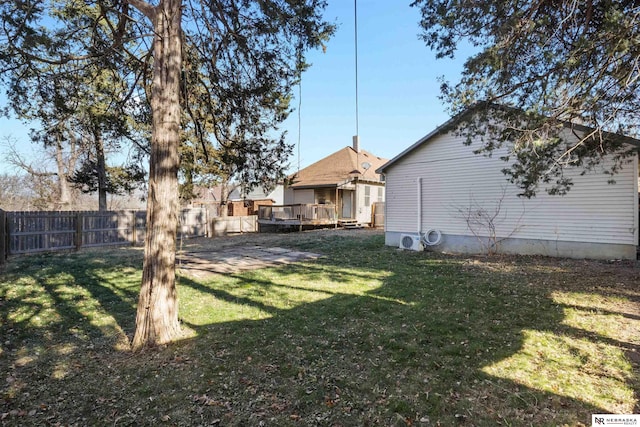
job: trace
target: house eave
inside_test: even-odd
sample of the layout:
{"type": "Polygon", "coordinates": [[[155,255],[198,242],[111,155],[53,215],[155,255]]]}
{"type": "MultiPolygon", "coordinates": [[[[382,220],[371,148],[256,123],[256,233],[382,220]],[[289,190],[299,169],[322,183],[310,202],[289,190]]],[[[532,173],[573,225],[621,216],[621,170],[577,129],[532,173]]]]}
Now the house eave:
{"type": "Polygon", "coordinates": [[[380,174],[384,174],[387,169],[410,152],[435,136],[448,132],[460,119],[463,115],[469,113],[466,111],[450,119],[446,122],[438,127],[428,134],[420,139],[416,142],[394,157],[375,171],[376,173],[380,174]]]}
{"type": "Polygon", "coordinates": [[[383,186],[386,184],[382,181],[376,180],[358,179],[357,182],[360,183],[370,185],[376,185],[383,186]]]}
{"type": "MultiPolygon", "coordinates": [[[[446,133],[456,126],[464,117],[474,112],[479,108],[494,108],[516,110],[516,108],[492,103],[482,102],[484,103],[478,103],[461,112],[444,123],[410,146],[399,154],[374,171],[379,174],[384,174],[386,170],[406,155],[434,137],[446,133]]],[[[640,140],[635,138],[619,134],[608,132],[601,132],[608,138],[624,144],[628,144],[640,149],[640,140]]],[[[593,131],[593,129],[583,125],[569,122],[564,122],[565,127],[578,130],[578,131],[588,133],[593,131]]]]}
{"type": "Polygon", "coordinates": [[[338,187],[341,183],[331,183],[329,184],[308,184],[298,185],[294,184],[289,187],[293,189],[294,190],[304,189],[325,188],[334,188],[338,187]]]}

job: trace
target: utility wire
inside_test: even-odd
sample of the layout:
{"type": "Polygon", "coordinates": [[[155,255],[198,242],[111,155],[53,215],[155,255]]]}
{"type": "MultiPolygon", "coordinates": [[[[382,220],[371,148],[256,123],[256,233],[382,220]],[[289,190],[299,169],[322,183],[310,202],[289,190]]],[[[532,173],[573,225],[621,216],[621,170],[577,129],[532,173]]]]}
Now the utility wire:
{"type": "Polygon", "coordinates": [[[356,137],[359,133],[359,129],[358,96],[358,35],[357,12],[357,0],[354,0],[354,23],[355,55],[355,94],[356,132],[356,137]]]}
{"type": "Polygon", "coordinates": [[[300,168],[301,161],[300,156],[301,134],[301,114],[302,92],[302,79],[301,76],[299,81],[298,106],[298,133],[297,156],[297,168],[299,174],[300,168]]]}

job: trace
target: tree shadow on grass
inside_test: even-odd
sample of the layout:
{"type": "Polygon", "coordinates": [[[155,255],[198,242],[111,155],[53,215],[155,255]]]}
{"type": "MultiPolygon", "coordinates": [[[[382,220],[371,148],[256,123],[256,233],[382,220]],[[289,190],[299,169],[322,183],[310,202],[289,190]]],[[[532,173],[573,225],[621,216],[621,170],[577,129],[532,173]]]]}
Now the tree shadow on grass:
{"type": "MultiPolygon", "coordinates": [[[[216,352],[226,355],[245,355],[252,363],[242,363],[238,375],[261,379],[251,383],[250,393],[283,396],[279,405],[285,405],[295,419],[298,415],[328,423],[383,424],[409,422],[421,419],[449,424],[460,423],[491,425],[501,422],[519,425],[546,425],[588,423],[592,413],[606,412],[617,407],[619,397],[607,395],[609,386],[638,390],[637,376],[620,378],[621,371],[613,372],[596,353],[601,346],[637,353],[638,344],[608,338],[593,332],[565,324],[567,306],[552,300],[553,291],[573,292],[574,287],[562,285],[575,273],[554,273],[553,282],[542,286],[537,281],[548,280],[547,273],[485,271],[476,267],[460,274],[460,259],[435,258],[436,263],[426,263],[423,272],[396,273],[382,280],[381,286],[363,296],[337,293],[321,301],[284,311],[266,320],[200,327],[199,334],[226,338],[216,352]],[[567,353],[557,360],[545,350],[535,357],[521,355],[542,340],[553,340],[567,353]],[[572,384],[571,372],[582,374],[577,380],[588,380],[601,375],[605,381],[594,381],[593,390],[562,389],[572,384]],[[589,403],[594,392],[602,395],[610,406],[601,407],[589,403]],[[276,360],[278,375],[263,375],[260,370],[273,365],[276,360]],[[559,378],[547,378],[535,372],[541,370],[559,378]],[[582,372],[583,369],[602,369],[602,373],[582,372]],[[259,386],[264,383],[271,384],[267,391],[259,386]]],[[[283,275],[304,276],[307,269],[316,274],[323,269],[316,264],[284,268],[283,275]]],[[[278,287],[282,284],[254,282],[255,286],[278,287]]],[[[229,415],[234,411],[217,410],[213,416],[229,415]]],[[[199,284],[185,280],[184,285],[201,288],[199,284]]],[[[365,268],[372,268],[372,263],[362,263],[365,268]]],[[[526,258],[521,267],[526,270],[526,258]]]]}
{"type": "MultiPolygon", "coordinates": [[[[2,288],[2,330],[26,339],[34,331],[42,342],[74,342],[76,351],[49,355],[48,359],[21,360],[25,351],[4,347],[0,362],[12,378],[3,390],[0,412],[8,414],[1,422],[18,425],[30,421],[88,424],[260,425],[449,425],[532,425],[589,424],[590,414],[610,411],[622,397],[606,396],[608,390],[639,389],[636,364],[633,377],[625,377],[623,367],[606,365],[594,351],[638,353],[637,342],[608,337],[570,317],[577,308],[563,303],[556,295],[586,289],[604,295],[609,287],[601,286],[598,290],[573,284],[581,266],[571,262],[550,274],[537,267],[541,260],[522,258],[504,268],[489,260],[400,252],[383,247],[376,241],[360,252],[337,247],[340,257],[328,257],[316,262],[279,267],[266,275],[255,272],[237,275],[224,286],[180,277],[180,289],[194,293],[202,305],[214,300],[247,308],[247,318],[201,325],[184,313],[183,323],[198,334],[167,348],[133,355],[107,351],[110,346],[96,338],[94,349],[76,343],[63,328],[70,324],[87,337],[104,337],[110,333],[94,319],[87,318],[81,301],[90,300],[115,319],[117,330],[132,331],[137,293],[133,286],[115,289],[106,285],[103,264],[86,260],[72,272],[62,261],[41,274],[42,279],[68,274],[88,292],[78,300],[64,295],[62,282],[44,286],[48,303],[38,302],[36,289],[20,300],[8,295],[7,287],[2,288]],[[30,316],[14,321],[16,312],[35,303],[31,311],[44,313],[52,301],[61,320],[35,327],[30,316]],[[314,293],[313,302],[286,304],[280,299],[293,298],[291,292],[314,293]],[[570,388],[572,372],[576,381],[585,381],[584,396],[570,388]],[[603,393],[599,400],[592,400],[588,393],[603,393]],[[603,399],[611,403],[607,408],[595,404],[603,399]],[[553,355],[548,348],[559,348],[553,355]]],[[[635,282],[611,291],[634,292],[635,282]]],[[[600,279],[605,280],[611,272],[602,271],[600,279]]],[[[601,314],[617,316],[613,308],[601,314]]]]}
{"type": "Polygon", "coordinates": [[[15,259],[12,266],[0,276],[0,316],[4,355],[13,353],[28,354],[30,359],[35,359],[35,352],[45,356],[51,348],[59,348],[64,352],[73,347],[97,347],[112,346],[123,341],[123,330],[131,330],[133,325],[132,306],[137,298],[139,282],[135,277],[136,264],[128,257],[123,255],[120,263],[114,263],[106,250],[87,253],[59,255],[38,255],[15,259]]]}
{"type": "Polygon", "coordinates": [[[128,348],[128,335],[133,331],[135,308],[140,283],[139,272],[140,251],[122,248],[115,250],[101,250],[62,254],[45,254],[12,259],[0,278],[0,372],[7,372],[0,396],[0,423],[11,425],[33,425],[52,424],[49,420],[59,418],[62,424],[95,425],[98,419],[88,422],[99,397],[105,389],[100,377],[110,377],[122,385],[115,368],[109,361],[128,348]]]}

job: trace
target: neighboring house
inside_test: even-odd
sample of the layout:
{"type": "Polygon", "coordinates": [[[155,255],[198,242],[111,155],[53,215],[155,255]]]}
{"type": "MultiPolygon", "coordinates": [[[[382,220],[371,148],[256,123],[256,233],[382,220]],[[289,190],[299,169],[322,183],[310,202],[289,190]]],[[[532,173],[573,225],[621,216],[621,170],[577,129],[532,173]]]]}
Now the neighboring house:
{"type": "Polygon", "coordinates": [[[218,185],[209,187],[201,186],[195,186],[193,192],[196,197],[189,202],[191,206],[202,207],[212,205],[218,205],[222,198],[222,186],[218,185]]]}
{"type": "Polygon", "coordinates": [[[221,206],[223,198],[222,195],[223,186],[219,185],[208,187],[202,187],[198,186],[193,190],[196,194],[196,198],[191,201],[191,206],[205,207],[203,206],[213,207],[218,216],[222,216],[222,209],[226,209],[227,216],[240,216],[253,215],[257,214],[259,206],[265,205],[282,204],[284,201],[284,186],[278,183],[272,191],[265,193],[261,188],[257,188],[251,191],[245,196],[242,195],[241,186],[237,185],[229,194],[224,206],[221,206]]]}
{"type": "MultiPolygon", "coordinates": [[[[580,258],[621,259],[635,259],[639,238],[638,191],[638,154],[614,177],[615,184],[607,183],[612,177],[596,170],[581,175],[582,169],[568,169],[565,174],[573,179],[574,185],[565,196],[547,194],[542,183],[536,197],[529,199],[518,197],[519,188],[508,182],[501,170],[506,166],[500,158],[504,153],[495,152],[491,157],[474,154],[477,144],[465,145],[463,136],[457,136],[453,130],[463,117],[457,116],[421,139],[376,171],[386,176],[385,244],[393,246],[410,246],[411,240],[406,234],[413,235],[418,248],[415,236],[419,235],[436,250],[467,253],[484,253],[496,242],[501,253],[534,254],[580,258]]],[[[622,137],[625,142],[640,147],[640,140],[622,137]]],[[[567,136],[575,138],[567,128],[567,136]]],[[[582,132],[588,129],[577,126],[582,132]]]]}
{"type": "Polygon", "coordinates": [[[227,204],[228,216],[238,216],[257,215],[260,206],[270,206],[276,204],[282,204],[284,200],[284,185],[278,184],[272,191],[266,192],[261,188],[256,188],[245,195],[242,194],[242,187],[235,188],[229,195],[227,204]]]}
{"type": "Polygon", "coordinates": [[[355,137],[353,146],[348,146],[328,156],[290,176],[290,185],[285,188],[284,199],[284,205],[305,204],[335,205],[339,222],[353,221],[363,225],[371,224],[372,206],[375,202],[384,202],[384,183],[381,176],[376,170],[388,161],[360,148],[355,137]]]}

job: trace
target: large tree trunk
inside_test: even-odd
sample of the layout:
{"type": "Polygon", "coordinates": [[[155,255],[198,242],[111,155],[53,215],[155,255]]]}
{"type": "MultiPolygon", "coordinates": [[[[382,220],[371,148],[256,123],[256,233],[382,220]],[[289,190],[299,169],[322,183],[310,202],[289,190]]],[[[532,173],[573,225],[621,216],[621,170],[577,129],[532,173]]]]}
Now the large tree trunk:
{"type": "Polygon", "coordinates": [[[229,182],[228,178],[223,178],[221,185],[221,189],[220,210],[219,215],[222,217],[229,217],[229,202],[228,198],[230,193],[229,186],[229,182]]]}
{"type": "Polygon", "coordinates": [[[175,272],[175,263],[178,199],[178,183],[177,174],[179,163],[178,149],[179,143],[180,117],[181,35],[181,0],[162,0],[154,9],[154,23],[155,35],[153,51],[154,61],[152,99],[153,129],[151,147],[147,217],[142,284],[137,308],[136,329],[132,344],[133,350],[169,342],[177,338],[180,332],[175,272]]]}
{"type": "Polygon", "coordinates": [[[98,191],[99,211],[107,211],[107,182],[106,163],[104,149],[104,144],[99,130],[95,124],[93,127],[94,140],[96,152],[96,160],[98,179],[98,191]]]}
{"type": "Polygon", "coordinates": [[[75,165],[65,165],[62,145],[58,137],[56,144],[56,150],[55,155],[57,171],[58,185],[59,195],[56,209],[61,210],[67,209],[71,203],[71,192],[68,177],[68,172],[74,169],[75,165]]]}

